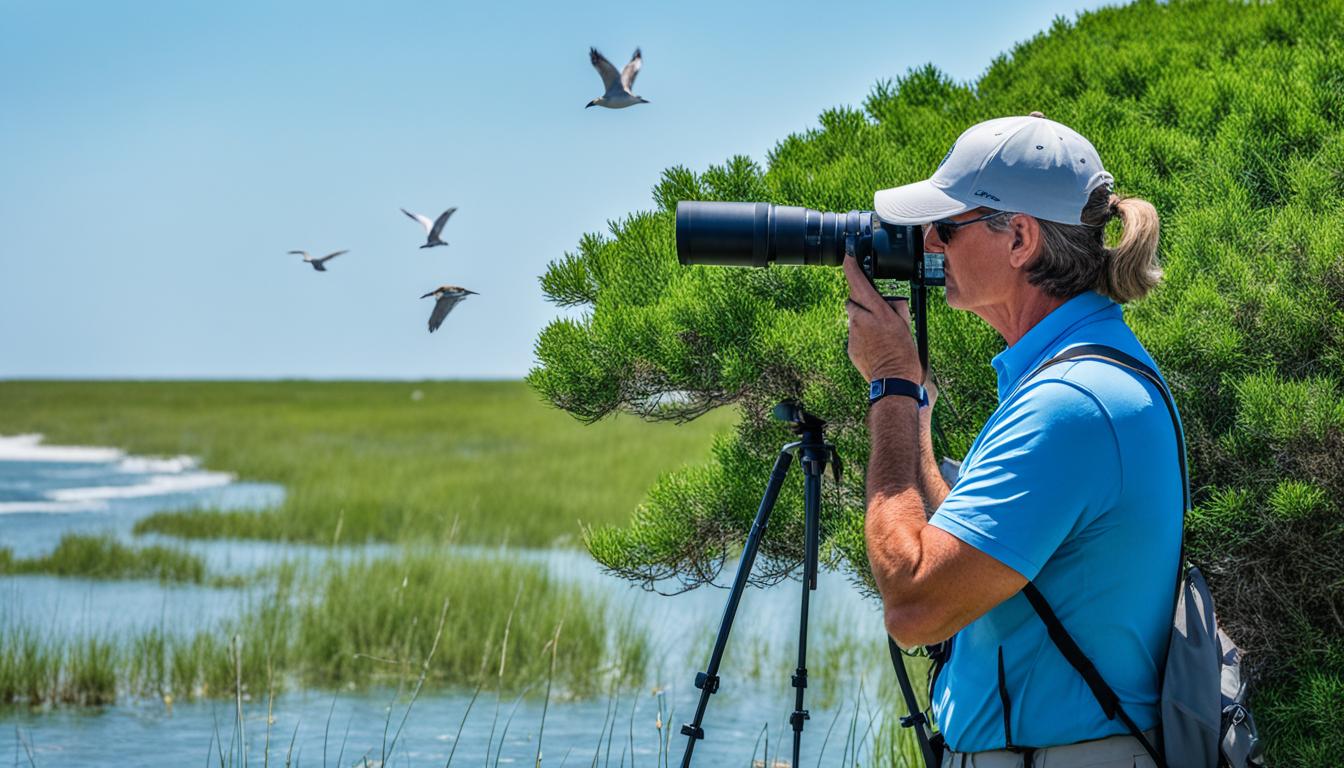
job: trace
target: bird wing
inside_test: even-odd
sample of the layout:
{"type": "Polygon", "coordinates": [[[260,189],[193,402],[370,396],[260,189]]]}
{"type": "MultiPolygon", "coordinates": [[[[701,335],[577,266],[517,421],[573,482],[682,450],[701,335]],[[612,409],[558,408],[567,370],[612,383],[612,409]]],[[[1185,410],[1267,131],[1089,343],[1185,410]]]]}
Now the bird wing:
{"type": "Polygon", "coordinates": [[[448,294],[446,293],[437,300],[435,306],[429,319],[429,331],[432,332],[438,329],[444,320],[451,311],[465,296],[465,294],[448,294]]]}
{"type": "Polygon", "coordinates": [[[347,250],[341,250],[327,255],[319,259],[315,259],[314,261],[319,264],[324,264],[325,262],[338,256],[348,252],[347,250]]]}
{"type": "Polygon", "coordinates": [[[420,223],[428,234],[433,230],[434,223],[427,217],[420,214],[410,212],[404,209],[400,209],[405,215],[420,223]]]}
{"type": "Polygon", "coordinates": [[[429,240],[438,240],[445,225],[448,220],[456,210],[456,207],[451,207],[443,212],[433,223],[429,233],[429,240]]]}
{"type": "Polygon", "coordinates": [[[642,65],[642,55],[640,49],[637,48],[630,61],[626,64],[621,73],[620,78],[621,84],[625,90],[629,91],[633,86],[634,81],[642,65]]]}
{"type": "Polygon", "coordinates": [[[288,252],[288,254],[297,255],[302,255],[306,259],[308,259],[308,254],[306,251],[296,250],[292,250],[288,252]]]}
{"type": "Polygon", "coordinates": [[[606,91],[610,93],[614,89],[620,90],[620,75],[612,64],[594,48],[590,48],[590,61],[601,77],[606,91]]]}

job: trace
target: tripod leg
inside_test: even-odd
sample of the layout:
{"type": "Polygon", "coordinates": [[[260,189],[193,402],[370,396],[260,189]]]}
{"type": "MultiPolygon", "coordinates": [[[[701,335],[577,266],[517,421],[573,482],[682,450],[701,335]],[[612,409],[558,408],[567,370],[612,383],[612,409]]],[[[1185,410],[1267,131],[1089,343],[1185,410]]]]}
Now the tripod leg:
{"type": "Polygon", "coordinates": [[[682,768],[689,768],[696,740],[705,738],[702,724],[709,697],[718,690],[719,679],[717,674],[740,600],[743,594],[767,522],[792,461],[791,451],[798,445],[794,443],[784,446],[777,458],[744,548],[723,616],[706,672],[697,674],[695,685],[702,691],[692,723],[681,726],[681,733],[689,737],[682,761],[682,768]]]}
{"type": "Polygon", "coordinates": [[[810,719],[810,714],[804,707],[804,696],[807,683],[806,655],[810,597],[810,592],[816,589],[818,564],[820,500],[822,478],[830,451],[829,447],[814,444],[820,442],[820,435],[815,435],[816,439],[805,442],[801,450],[803,468],[805,475],[805,539],[798,647],[798,663],[791,682],[795,690],[795,709],[790,718],[793,731],[793,766],[799,766],[802,731],[806,720],[810,719]]]}
{"type": "Polygon", "coordinates": [[[913,727],[926,765],[931,768],[940,764],[942,756],[934,753],[930,740],[928,721],[920,710],[904,663],[904,656],[894,640],[888,635],[888,648],[909,715],[901,720],[902,727],[913,727]]]}

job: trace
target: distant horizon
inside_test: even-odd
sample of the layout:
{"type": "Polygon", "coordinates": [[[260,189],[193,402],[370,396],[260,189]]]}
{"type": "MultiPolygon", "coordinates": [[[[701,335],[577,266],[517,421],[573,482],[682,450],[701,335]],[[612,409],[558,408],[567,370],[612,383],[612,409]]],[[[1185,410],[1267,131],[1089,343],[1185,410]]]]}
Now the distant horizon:
{"type": "Polygon", "coordinates": [[[876,84],[930,63],[958,82],[975,82],[996,58],[1051,27],[1053,19],[1110,4],[1096,0],[1034,0],[1008,8],[982,1],[958,8],[955,47],[946,42],[947,11],[924,4],[893,6],[866,0],[827,10],[826,19],[864,21],[838,43],[807,19],[814,6],[797,2],[761,8],[697,1],[670,6],[447,5],[414,1],[395,5],[239,2],[217,7],[152,0],[134,5],[0,2],[0,86],[11,109],[0,125],[0,329],[0,380],[521,380],[535,364],[534,346],[540,330],[556,318],[582,315],[545,302],[538,281],[546,266],[613,221],[654,207],[651,192],[665,169],[680,165],[697,172],[744,154],[765,168],[771,150],[787,136],[816,129],[825,109],[861,106],[876,84]],[[634,91],[651,102],[622,110],[583,107],[602,90],[587,54],[592,45],[621,67],[638,46],[644,56],[634,91]],[[444,283],[474,289],[434,334],[425,327],[433,303],[418,296],[444,283]],[[457,206],[442,235],[450,246],[423,250],[424,232],[400,208],[433,216],[457,206]],[[349,249],[319,274],[287,250],[318,254],[349,249]],[[878,18],[910,34],[874,37],[878,18]]]}
{"type": "Polygon", "coordinates": [[[255,376],[216,377],[208,376],[166,376],[130,377],[74,376],[60,377],[30,376],[0,377],[0,383],[44,383],[48,382],[97,383],[189,383],[193,382],[212,383],[248,382],[263,383],[307,382],[312,383],[408,383],[425,382],[448,383],[455,382],[478,383],[526,383],[526,375],[518,377],[483,375],[464,375],[456,377],[433,378],[357,377],[332,377],[280,376],[273,377],[255,376]]]}

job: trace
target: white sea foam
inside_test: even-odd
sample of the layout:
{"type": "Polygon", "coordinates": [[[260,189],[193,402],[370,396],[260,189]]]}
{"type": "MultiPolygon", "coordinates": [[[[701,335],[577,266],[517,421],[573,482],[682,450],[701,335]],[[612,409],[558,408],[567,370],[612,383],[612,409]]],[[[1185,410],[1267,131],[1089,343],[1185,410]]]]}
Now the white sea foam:
{"type": "Polygon", "coordinates": [[[194,469],[198,466],[198,462],[195,458],[188,456],[181,456],[166,458],[143,457],[137,456],[126,456],[118,461],[117,470],[124,473],[179,473],[194,469]]]}
{"type": "Polygon", "coordinates": [[[90,462],[97,463],[117,461],[125,456],[124,452],[115,448],[88,446],[66,446],[42,445],[42,434],[24,434],[12,436],[0,436],[0,461],[57,462],[90,462]]]}
{"type": "Polygon", "coordinates": [[[103,501],[93,500],[89,501],[30,501],[0,502],[0,515],[28,513],[64,513],[105,511],[108,507],[107,503],[103,501]]]}
{"type": "Polygon", "coordinates": [[[227,485],[236,479],[231,473],[198,470],[198,460],[189,456],[163,457],[130,456],[120,449],[94,446],[67,446],[43,445],[40,433],[0,437],[0,462],[61,462],[112,465],[106,468],[104,477],[111,475],[143,475],[136,482],[128,484],[49,489],[38,499],[0,501],[0,514],[103,511],[109,508],[108,501],[116,499],[129,499],[188,492],[227,485]]]}
{"type": "Polygon", "coordinates": [[[68,502],[85,502],[124,498],[132,498],[185,492],[226,485],[234,480],[233,474],[220,472],[194,472],[180,475],[151,475],[143,482],[130,485],[112,486],[96,486],[50,490],[45,494],[50,500],[68,502]]]}
{"type": "Polygon", "coordinates": [[[194,457],[182,455],[173,457],[151,457],[127,455],[123,450],[111,447],[44,445],[42,434],[25,434],[12,436],[0,436],[0,461],[8,461],[94,463],[117,463],[116,471],[143,474],[179,473],[195,469],[199,463],[194,457]]]}

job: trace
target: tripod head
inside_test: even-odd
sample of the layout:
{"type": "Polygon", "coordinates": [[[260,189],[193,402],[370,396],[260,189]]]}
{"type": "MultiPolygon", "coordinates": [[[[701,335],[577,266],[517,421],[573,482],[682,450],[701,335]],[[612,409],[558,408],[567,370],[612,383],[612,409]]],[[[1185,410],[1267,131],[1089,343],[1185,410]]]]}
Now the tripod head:
{"type": "Polygon", "coordinates": [[[792,431],[800,435],[815,430],[819,431],[825,428],[826,422],[814,415],[804,410],[800,403],[790,400],[780,402],[774,406],[772,414],[775,419],[789,424],[792,431]]]}
{"type": "Polygon", "coordinates": [[[799,402],[786,400],[777,404],[772,411],[773,418],[788,424],[792,432],[804,439],[784,447],[786,451],[796,448],[805,448],[818,453],[803,456],[805,463],[820,459],[822,468],[829,462],[835,483],[840,484],[842,476],[842,465],[840,457],[833,445],[824,442],[823,431],[826,425],[825,421],[805,410],[799,402]]]}

